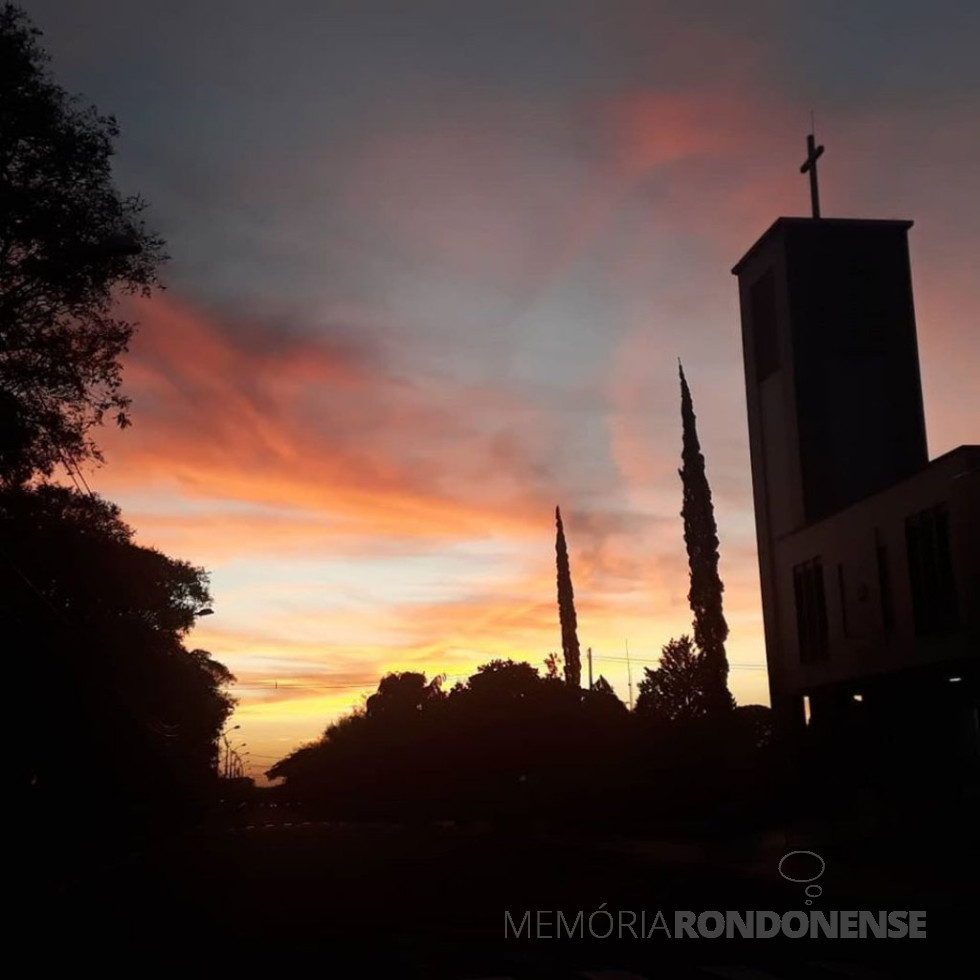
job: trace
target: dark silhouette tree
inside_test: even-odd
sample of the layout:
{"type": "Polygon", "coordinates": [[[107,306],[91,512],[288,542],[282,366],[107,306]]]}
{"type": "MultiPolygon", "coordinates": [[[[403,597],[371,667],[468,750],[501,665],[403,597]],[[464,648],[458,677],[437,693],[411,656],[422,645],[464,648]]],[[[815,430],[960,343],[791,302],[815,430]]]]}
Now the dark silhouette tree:
{"type": "Polygon", "coordinates": [[[690,637],[685,634],[678,639],[672,639],[663,647],[659,668],[644,668],[644,677],[638,684],[639,693],[635,709],[637,716],[657,722],[685,722],[704,717],[709,712],[709,700],[703,684],[701,658],[690,637]]]}
{"type": "Polygon", "coordinates": [[[443,695],[441,685],[418,673],[390,674],[383,679],[364,707],[330,725],[319,740],[296,750],[269,769],[269,778],[285,780],[284,791],[326,814],[356,819],[483,819],[521,826],[538,817],[580,825],[594,823],[619,827],[652,812],[678,816],[699,814],[735,797],[737,785],[755,786],[764,733],[762,720],[732,712],[719,722],[707,716],[697,653],[689,636],[668,643],[659,669],[643,680],[636,713],[631,713],[602,676],[591,691],[575,690],[556,676],[542,676],[530,663],[494,659],[443,695]]]}
{"type": "Polygon", "coordinates": [[[366,715],[370,718],[385,717],[396,720],[406,720],[418,715],[423,709],[427,702],[445,697],[441,687],[443,679],[440,675],[428,683],[424,673],[412,672],[391,673],[382,678],[376,693],[368,698],[365,707],[366,715]]]}
{"type": "Polygon", "coordinates": [[[139,197],[121,195],[112,182],[111,158],[118,128],[114,117],[101,115],[57,85],[47,72],[48,57],[37,42],[40,34],[23,11],[9,3],[0,7],[0,485],[22,484],[36,474],[50,475],[56,466],[103,459],[90,433],[110,413],[121,427],[128,424],[129,398],[122,393],[120,357],[126,350],[135,325],[112,315],[118,293],[148,295],[157,281],[157,268],[164,259],[162,240],[146,229],[141,216],[145,206],[139,197]]]}
{"type": "Polygon", "coordinates": [[[575,688],[581,687],[581,662],[579,642],[577,636],[577,623],[569,560],[560,509],[556,506],[557,535],[556,540],[557,576],[557,588],[565,677],[566,683],[575,688]]]}
{"type": "Polygon", "coordinates": [[[501,704],[507,704],[533,697],[543,681],[536,668],[526,662],[516,662],[512,660],[495,659],[478,668],[476,673],[469,678],[465,689],[476,698],[493,700],[501,704]]]}
{"type": "Polygon", "coordinates": [[[626,706],[615,693],[611,685],[604,676],[599,675],[590,691],[585,694],[585,704],[593,714],[602,713],[613,716],[625,715],[629,712],[626,706]]]}
{"type": "Polygon", "coordinates": [[[733,716],[741,736],[752,748],[763,749],[771,745],[773,740],[772,712],[770,707],[762,705],[742,705],[734,709],[733,716]]]}
{"type": "Polygon", "coordinates": [[[204,570],[136,544],[117,507],[97,497],[48,484],[32,488],[8,488],[0,492],[0,625],[25,718],[18,758],[20,788],[57,806],[83,792],[92,816],[102,807],[121,815],[135,807],[149,812],[202,800],[214,783],[219,733],[234,704],[226,689],[234,677],[204,650],[186,648],[182,641],[202,608],[211,602],[204,570]]]}
{"type": "Polygon", "coordinates": [[[593,690],[598,694],[605,696],[611,695],[615,697],[614,691],[610,683],[609,683],[601,673],[594,683],[593,690]]]}
{"type": "Polygon", "coordinates": [[[727,685],[728,665],[725,649],[728,630],[722,607],[723,586],[718,573],[719,544],[711,494],[697,432],[695,415],[690,391],[679,361],[683,439],[681,478],[683,489],[683,508],[684,536],[690,567],[689,601],[693,615],[694,644],[700,653],[699,661],[701,670],[706,710],[719,713],[730,711],[735,706],[727,685]]]}

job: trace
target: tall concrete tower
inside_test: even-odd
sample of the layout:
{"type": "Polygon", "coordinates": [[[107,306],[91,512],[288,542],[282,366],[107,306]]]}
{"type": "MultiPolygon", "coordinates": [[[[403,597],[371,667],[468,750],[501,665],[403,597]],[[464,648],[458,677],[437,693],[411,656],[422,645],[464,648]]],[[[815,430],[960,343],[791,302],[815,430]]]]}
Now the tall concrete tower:
{"type": "Polygon", "coordinates": [[[782,651],[774,554],[779,541],[907,478],[928,463],[907,238],[910,221],[813,218],[779,218],[732,269],[738,278],[754,499],[772,705],[780,711],[786,651],[782,651]]]}

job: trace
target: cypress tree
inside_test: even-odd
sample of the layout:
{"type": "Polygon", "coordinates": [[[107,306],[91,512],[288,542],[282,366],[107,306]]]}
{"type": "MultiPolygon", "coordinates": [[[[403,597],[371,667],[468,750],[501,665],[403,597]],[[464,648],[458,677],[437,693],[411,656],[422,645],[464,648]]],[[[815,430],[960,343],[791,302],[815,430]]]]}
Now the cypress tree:
{"type": "Polygon", "coordinates": [[[679,472],[683,488],[683,505],[684,537],[689,560],[690,580],[689,602],[692,610],[694,641],[700,653],[706,708],[711,713],[729,711],[734,705],[727,683],[729,669],[725,650],[728,628],[722,609],[723,585],[718,574],[719,546],[710,488],[706,477],[704,457],[701,453],[691,395],[682,367],[679,363],[683,436],[682,468],[679,472]]]}
{"type": "Polygon", "coordinates": [[[556,506],[557,537],[556,541],[558,602],[562,639],[565,679],[567,684],[577,688],[581,687],[581,664],[579,643],[577,637],[577,624],[569,562],[560,509],[556,506]]]}

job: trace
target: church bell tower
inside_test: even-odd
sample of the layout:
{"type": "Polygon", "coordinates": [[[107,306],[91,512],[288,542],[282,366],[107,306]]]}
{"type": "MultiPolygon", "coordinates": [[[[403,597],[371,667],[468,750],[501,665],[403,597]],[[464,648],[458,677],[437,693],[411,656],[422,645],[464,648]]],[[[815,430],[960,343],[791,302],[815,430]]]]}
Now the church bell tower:
{"type": "Polygon", "coordinates": [[[802,171],[810,175],[812,218],[778,218],[731,271],[738,279],[754,499],[773,708],[777,708],[778,668],[774,550],[778,539],[818,522],[922,469],[928,463],[907,237],[912,221],[821,218],[815,166],[824,147],[816,147],[811,135],[802,171]]]}

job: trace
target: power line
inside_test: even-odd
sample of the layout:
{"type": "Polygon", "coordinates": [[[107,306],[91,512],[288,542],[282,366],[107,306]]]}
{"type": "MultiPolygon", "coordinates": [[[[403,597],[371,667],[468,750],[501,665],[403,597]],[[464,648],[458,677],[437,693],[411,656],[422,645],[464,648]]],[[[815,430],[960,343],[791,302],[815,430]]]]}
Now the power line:
{"type": "MultiPolygon", "coordinates": [[[[288,682],[270,681],[252,681],[250,682],[236,682],[235,689],[276,690],[293,691],[350,690],[373,688],[377,686],[378,681],[372,681],[364,683],[336,684],[320,684],[314,683],[292,684],[288,682]]],[[[458,673],[460,674],[436,674],[437,677],[443,677],[447,680],[459,680],[468,679],[472,674],[458,673]]]]}
{"type": "Polygon", "coordinates": [[[369,688],[375,686],[377,682],[374,681],[362,684],[323,685],[317,684],[291,684],[285,683],[274,687],[272,682],[235,682],[234,688],[239,689],[276,690],[281,689],[285,691],[306,690],[348,690],[369,688]]]}
{"type": "MultiPolygon", "coordinates": [[[[610,656],[594,655],[594,659],[626,664],[627,662],[632,663],[659,664],[662,662],[658,659],[648,659],[638,658],[631,656],[629,658],[617,656],[610,656]]],[[[730,668],[740,669],[759,670],[767,669],[766,664],[751,664],[729,663],[730,668]]]]}
{"type": "MultiPolygon", "coordinates": [[[[315,692],[337,690],[364,690],[376,688],[378,681],[340,684],[294,683],[275,681],[247,681],[235,683],[234,689],[245,692],[250,691],[260,692],[280,690],[302,692],[315,692]]],[[[609,656],[593,655],[594,659],[626,665],[638,663],[659,665],[661,660],[619,656],[609,656]]],[[[766,664],[729,663],[729,668],[744,670],[767,670],[766,664]]],[[[474,675],[462,673],[442,676],[447,680],[465,680],[474,675]]]]}

